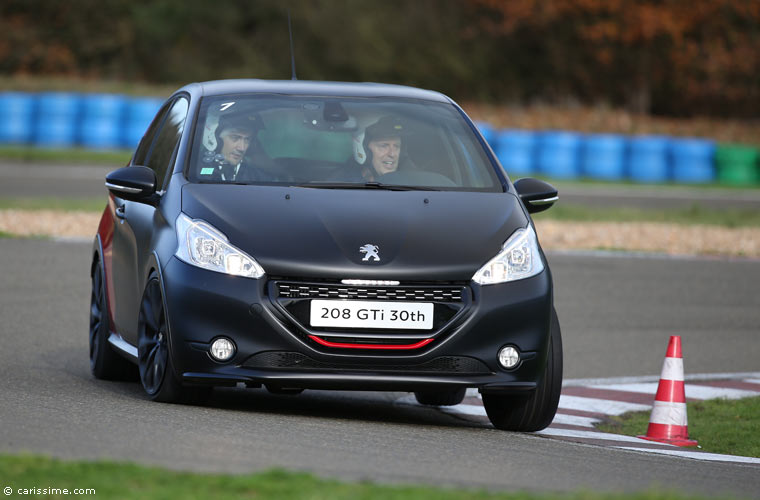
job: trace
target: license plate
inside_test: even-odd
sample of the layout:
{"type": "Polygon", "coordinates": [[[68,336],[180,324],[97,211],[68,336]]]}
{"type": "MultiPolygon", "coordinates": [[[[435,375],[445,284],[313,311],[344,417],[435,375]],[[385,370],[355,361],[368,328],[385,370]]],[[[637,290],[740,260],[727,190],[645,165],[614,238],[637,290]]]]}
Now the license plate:
{"type": "Polygon", "coordinates": [[[422,302],[417,303],[378,301],[326,300],[311,300],[310,325],[316,327],[367,328],[407,329],[432,330],[434,304],[422,302]]]}

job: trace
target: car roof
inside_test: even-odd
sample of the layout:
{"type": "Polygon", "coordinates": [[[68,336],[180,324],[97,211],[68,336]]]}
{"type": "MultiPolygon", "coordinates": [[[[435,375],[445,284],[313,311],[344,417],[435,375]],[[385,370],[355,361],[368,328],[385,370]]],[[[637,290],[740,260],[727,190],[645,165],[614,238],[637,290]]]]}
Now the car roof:
{"type": "Polygon", "coordinates": [[[344,97],[389,97],[421,99],[440,102],[452,102],[446,96],[438,92],[400,85],[372,83],[368,82],[357,83],[339,82],[290,80],[231,79],[196,83],[185,86],[182,90],[201,96],[211,96],[244,93],[265,93],[295,95],[339,96],[344,97]]]}

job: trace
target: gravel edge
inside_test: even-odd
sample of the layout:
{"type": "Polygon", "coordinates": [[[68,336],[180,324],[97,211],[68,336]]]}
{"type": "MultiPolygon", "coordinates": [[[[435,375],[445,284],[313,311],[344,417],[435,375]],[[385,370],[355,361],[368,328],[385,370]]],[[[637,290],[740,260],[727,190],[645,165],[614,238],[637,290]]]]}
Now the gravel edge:
{"type": "MultiPolygon", "coordinates": [[[[586,222],[556,221],[547,219],[535,222],[542,247],[546,250],[615,250],[662,253],[673,255],[702,255],[759,258],[760,254],[760,228],[729,228],[716,226],[637,222],[586,222]]],[[[63,238],[89,239],[95,236],[101,214],[89,212],[63,212],[52,210],[27,210],[7,209],[0,211],[0,231],[21,237],[36,237],[41,236],[63,238]]]]}

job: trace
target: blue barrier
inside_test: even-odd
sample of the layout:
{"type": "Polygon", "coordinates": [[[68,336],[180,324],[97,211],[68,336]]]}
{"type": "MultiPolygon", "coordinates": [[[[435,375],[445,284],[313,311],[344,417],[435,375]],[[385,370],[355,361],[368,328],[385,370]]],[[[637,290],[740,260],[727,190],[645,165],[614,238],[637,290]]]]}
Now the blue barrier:
{"type": "MultiPolygon", "coordinates": [[[[539,173],[559,179],[572,179],[583,175],[594,179],[619,180],[627,178],[640,182],[664,182],[703,183],[716,181],[716,145],[713,141],[693,138],[680,139],[663,136],[643,136],[627,137],[611,134],[584,135],[563,131],[496,130],[486,122],[475,122],[478,128],[508,173],[517,176],[539,173]]],[[[19,92],[1,92],[0,97],[0,143],[33,144],[46,147],[71,147],[77,145],[98,149],[135,148],[164,101],[158,98],[127,98],[120,95],[49,92],[38,94],[19,92]]]]}
{"type": "Polygon", "coordinates": [[[96,149],[134,148],[142,137],[164,100],[159,98],[127,98],[121,95],[50,92],[37,94],[18,92],[1,92],[0,97],[0,144],[33,144],[43,147],[72,147],[78,145],[96,149]]]}
{"type": "Polygon", "coordinates": [[[85,146],[97,149],[115,149],[121,147],[122,143],[123,115],[127,101],[125,97],[119,95],[101,94],[93,94],[82,97],[82,115],[78,131],[79,143],[85,146]]]}
{"type": "Polygon", "coordinates": [[[539,138],[539,149],[537,157],[538,170],[545,175],[560,179],[570,179],[577,178],[580,174],[580,168],[579,155],[581,140],[581,135],[571,132],[553,131],[542,133],[539,138]]]}
{"type": "Polygon", "coordinates": [[[518,176],[530,174],[536,170],[534,155],[536,146],[537,138],[534,132],[523,130],[503,130],[495,134],[494,147],[497,156],[501,164],[509,174],[518,176]]]}
{"type": "Polygon", "coordinates": [[[715,156],[716,146],[713,141],[693,138],[687,139],[671,139],[670,148],[673,168],[672,173],[673,180],[685,183],[707,183],[716,181],[715,156]]]}
{"type": "Polygon", "coordinates": [[[45,93],[38,96],[37,105],[36,123],[34,129],[34,141],[37,145],[45,147],[70,147],[76,144],[81,98],[78,94],[70,93],[45,93]]]}
{"type": "Polygon", "coordinates": [[[610,134],[600,134],[598,135],[590,135],[585,138],[583,142],[582,151],[581,170],[584,176],[597,179],[610,180],[622,180],[625,175],[625,157],[626,141],[622,136],[610,134]]]}
{"type": "Polygon", "coordinates": [[[0,93],[0,143],[13,143],[22,144],[30,142],[33,136],[34,128],[35,95],[18,92],[7,92],[5,93],[0,93]]]}
{"type": "Polygon", "coordinates": [[[491,147],[493,149],[495,149],[494,145],[496,130],[489,124],[485,122],[478,122],[480,121],[474,123],[485,140],[491,147]]]}
{"type": "Polygon", "coordinates": [[[662,136],[639,136],[629,139],[628,172],[628,176],[632,179],[639,182],[666,182],[669,178],[669,156],[668,152],[669,142],[669,138],[662,136]]]}
{"type": "Polygon", "coordinates": [[[130,149],[134,149],[142,138],[154,117],[163,103],[163,99],[153,98],[135,98],[127,100],[124,126],[121,139],[121,145],[126,148],[130,149]]]}

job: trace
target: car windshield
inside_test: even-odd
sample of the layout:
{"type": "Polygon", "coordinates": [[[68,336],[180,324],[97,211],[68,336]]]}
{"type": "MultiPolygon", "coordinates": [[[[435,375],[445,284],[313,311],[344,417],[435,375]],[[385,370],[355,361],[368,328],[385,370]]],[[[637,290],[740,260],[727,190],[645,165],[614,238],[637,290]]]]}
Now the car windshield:
{"type": "Polygon", "coordinates": [[[451,104],[411,99],[292,96],[264,94],[205,97],[201,103],[187,176],[190,181],[202,183],[279,184],[331,189],[426,189],[435,190],[502,191],[502,185],[493,166],[469,125],[458,110],[451,104]]]}

